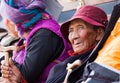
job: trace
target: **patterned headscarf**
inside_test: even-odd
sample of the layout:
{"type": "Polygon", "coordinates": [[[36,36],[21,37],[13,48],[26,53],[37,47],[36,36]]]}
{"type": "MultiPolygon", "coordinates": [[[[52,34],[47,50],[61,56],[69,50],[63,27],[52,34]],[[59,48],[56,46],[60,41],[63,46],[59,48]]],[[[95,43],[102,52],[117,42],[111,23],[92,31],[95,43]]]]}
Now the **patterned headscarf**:
{"type": "Polygon", "coordinates": [[[14,22],[17,26],[19,31],[22,33],[23,33],[28,30],[29,30],[30,27],[35,24],[38,20],[42,19],[43,16],[47,18],[51,17],[49,15],[45,10],[45,6],[42,0],[30,0],[32,1],[24,0],[1,0],[0,13],[1,15],[9,19],[14,22]]]}

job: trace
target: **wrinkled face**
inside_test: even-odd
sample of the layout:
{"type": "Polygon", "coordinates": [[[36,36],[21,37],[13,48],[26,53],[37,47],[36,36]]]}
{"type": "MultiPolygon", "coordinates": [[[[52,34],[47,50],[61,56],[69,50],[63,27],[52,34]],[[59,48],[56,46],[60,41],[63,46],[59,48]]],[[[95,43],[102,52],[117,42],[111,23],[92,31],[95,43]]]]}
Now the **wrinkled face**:
{"type": "Polygon", "coordinates": [[[69,29],[69,36],[68,37],[71,44],[73,48],[74,52],[81,52],[86,50],[94,45],[96,45],[98,39],[97,38],[97,30],[94,29],[93,26],[79,19],[77,19],[73,20],[70,24],[69,29]]]}

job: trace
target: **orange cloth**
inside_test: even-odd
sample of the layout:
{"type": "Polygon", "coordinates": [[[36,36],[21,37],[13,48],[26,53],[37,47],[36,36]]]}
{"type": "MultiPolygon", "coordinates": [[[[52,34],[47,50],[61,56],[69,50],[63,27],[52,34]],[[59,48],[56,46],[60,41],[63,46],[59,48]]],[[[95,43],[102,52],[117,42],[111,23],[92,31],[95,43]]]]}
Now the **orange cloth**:
{"type": "Polygon", "coordinates": [[[99,64],[100,63],[101,64],[105,64],[110,66],[118,70],[120,70],[120,19],[119,17],[118,21],[117,21],[115,26],[107,40],[104,45],[102,49],[99,51],[98,56],[95,61],[95,62],[99,64]]]}

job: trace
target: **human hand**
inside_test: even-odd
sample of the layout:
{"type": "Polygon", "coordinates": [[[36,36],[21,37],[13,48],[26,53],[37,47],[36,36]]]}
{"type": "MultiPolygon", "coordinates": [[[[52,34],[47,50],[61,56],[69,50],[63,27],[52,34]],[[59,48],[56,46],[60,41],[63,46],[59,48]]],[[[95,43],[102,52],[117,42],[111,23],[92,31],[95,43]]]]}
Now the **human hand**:
{"type": "Polygon", "coordinates": [[[0,83],[16,83],[14,82],[13,82],[8,79],[1,77],[0,78],[0,83]]]}
{"type": "Polygon", "coordinates": [[[21,74],[19,70],[13,63],[11,57],[9,60],[9,65],[4,62],[6,61],[3,61],[1,62],[2,66],[1,64],[1,69],[2,77],[8,79],[10,79],[8,80],[12,82],[10,83],[20,83],[22,75],[21,74]]]}
{"type": "Polygon", "coordinates": [[[11,71],[9,65],[4,61],[6,60],[2,60],[1,63],[1,69],[2,77],[5,78],[9,78],[11,74],[11,71]]]}

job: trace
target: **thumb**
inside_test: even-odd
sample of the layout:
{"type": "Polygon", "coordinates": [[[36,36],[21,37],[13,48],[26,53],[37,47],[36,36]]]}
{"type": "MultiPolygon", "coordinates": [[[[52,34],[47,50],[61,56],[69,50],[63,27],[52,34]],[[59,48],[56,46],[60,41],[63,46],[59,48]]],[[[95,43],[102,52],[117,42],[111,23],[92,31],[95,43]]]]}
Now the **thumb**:
{"type": "Polygon", "coordinates": [[[9,60],[9,66],[12,68],[16,67],[13,62],[11,58],[9,60]]]}
{"type": "Polygon", "coordinates": [[[19,69],[16,67],[16,64],[15,66],[11,58],[9,60],[9,64],[11,68],[15,75],[19,75],[20,73],[19,69]]]}

